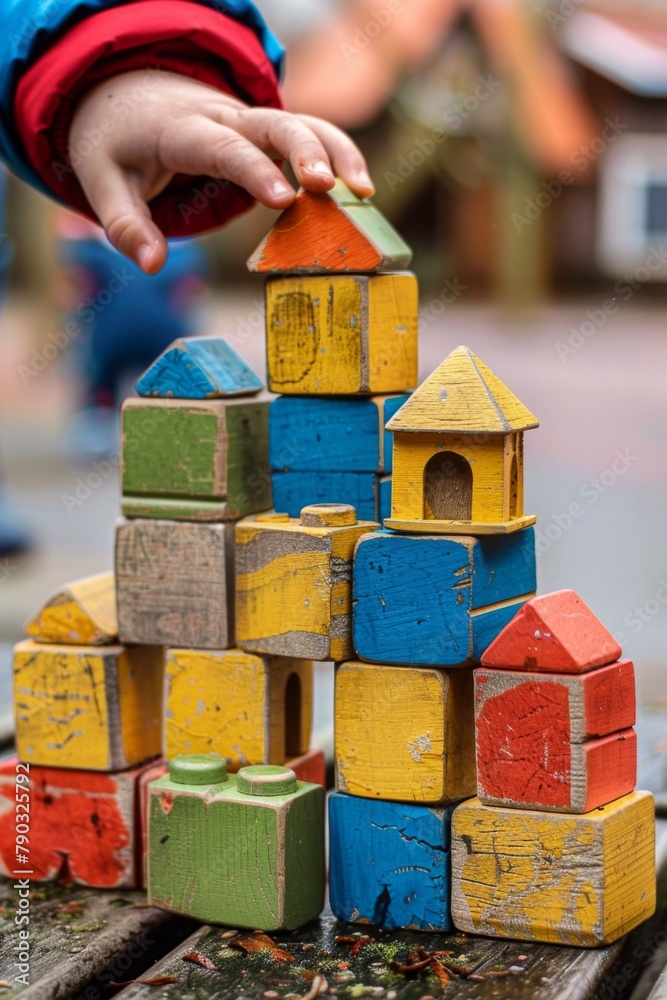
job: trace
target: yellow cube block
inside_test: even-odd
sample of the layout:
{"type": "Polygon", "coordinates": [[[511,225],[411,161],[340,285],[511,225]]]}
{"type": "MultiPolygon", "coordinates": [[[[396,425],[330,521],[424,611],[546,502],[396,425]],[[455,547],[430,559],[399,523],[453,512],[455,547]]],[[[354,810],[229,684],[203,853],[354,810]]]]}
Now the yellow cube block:
{"type": "Polygon", "coordinates": [[[100,647],[52,645],[25,640],[15,646],[13,671],[17,753],[21,761],[36,765],[102,771],[116,771],[131,767],[160,753],[162,748],[163,688],[163,647],[142,646],[126,647],[120,645],[100,647]]]}
{"type": "Polygon", "coordinates": [[[654,802],[649,792],[634,792],[590,812],[576,815],[483,806],[477,798],[461,804],[453,813],[451,839],[452,863],[452,918],[459,931],[504,938],[592,947],[610,944],[653,914],[656,903],[656,883],[654,853],[654,802]]]}
{"type": "Polygon", "coordinates": [[[474,794],[476,787],[473,682],[471,669],[408,668],[351,661],[337,667],[335,685],[335,753],[337,790],[357,796],[401,802],[436,804],[455,801],[474,794]]]}
{"type": "Polygon", "coordinates": [[[167,656],[166,751],[169,760],[180,754],[218,754],[226,759],[230,771],[246,765],[281,764],[306,752],[309,748],[312,711],[312,663],[308,660],[279,657],[263,657],[236,649],[217,651],[189,649],[170,649],[167,656]]]}
{"type": "Polygon", "coordinates": [[[418,291],[415,276],[408,273],[367,275],[292,276],[270,279],[266,286],[267,363],[269,387],[274,392],[295,395],[342,395],[403,392],[413,389],[417,381],[417,339],[418,291]]]}
{"type": "Polygon", "coordinates": [[[376,522],[357,521],[354,507],[348,505],[320,504],[303,508],[300,519],[281,515],[248,517],[236,525],[236,635],[238,645],[246,651],[316,660],[345,660],[352,655],[351,628],[351,582],[354,547],[361,535],[380,528],[376,522]]]}

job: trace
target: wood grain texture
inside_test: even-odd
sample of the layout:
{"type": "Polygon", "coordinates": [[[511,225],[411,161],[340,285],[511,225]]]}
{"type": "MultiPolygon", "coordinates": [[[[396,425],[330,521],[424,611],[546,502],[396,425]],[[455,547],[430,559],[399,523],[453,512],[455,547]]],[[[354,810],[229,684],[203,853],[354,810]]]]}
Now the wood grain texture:
{"type": "Polygon", "coordinates": [[[450,833],[451,811],[413,804],[403,804],[367,799],[335,792],[329,798],[330,862],[329,882],[331,908],[340,920],[381,925],[386,928],[402,928],[446,931],[452,928],[449,900],[450,884],[450,833]]]}
{"type": "Polygon", "coordinates": [[[408,398],[407,393],[393,396],[353,397],[280,396],[272,402],[269,413],[269,460],[272,471],[343,472],[348,473],[370,472],[391,473],[393,448],[392,436],[385,429],[385,423],[408,398]]]}
{"type": "Polygon", "coordinates": [[[394,435],[394,467],[392,485],[392,514],[387,526],[398,530],[450,534],[499,534],[515,532],[535,522],[535,516],[523,514],[523,446],[520,433],[496,434],[412,433],[397,431],[394,435]]]}
{"type": "Polygon", "coordinates": [[[319,660],[348,658],[352,655],[351,632],[351,589],[352,559],[355,543],[361,535],[380,527],[369,520],[345,527],[307,527],[294,518],[284,523],[248,518],[238,523],[236,530],[237,642],[240,647],[252,652],[319,660]]]}
{"type": "MultiPolygon", "coordinates": [[[[31,874],[25,876],[33,881],[60,881],[101,888],[131,888],[140,882],[141,854],[137,785],[143,766],[106,775],[87,770],[68,770],[30,765],[28,778],[29,812],[29,857],[31,874]]],[[[14,872],[16,865],[16,831],[17,757],[0,763],[0,873],[6,876],[14,872]]]]}
{"type": "Polygon", "coordinates": [[[320,785],[299,782],[295,793],[265,796],[243,794],[237,787],[237,776],[231,775],[226,781],[212,786],[179,784],[166,776],[150,786],[148,895],[151,903],[210,922],[270,931],[283,927],[292,929],[318,916],[324,904],[324,835],[323,790],[320,785]]]}
{"type": "Polygon", "coordinates": [[[123,512],[131,516],[194,520],[231,520],[271,506],[268,460],[268,401],[259,399],[194,400],[140,399],[126,399],[122,408],[122,478],[123,512]]]}
{"type": "Polygon", "coordinates": [[[216,753],[224,757],[230,770],[251,764],[284,764],[289,756],[299,756],[309,749],[312,712],[312,661],[277,657],[263,657],[235,649],[222,651],[187,649],[169,649],[167,657],[166,751],[168,759],[183,753],[216,753]]]}
{"type": "Polygon", "coordinates": [[[190,648],[223,649],[234,645],[234,524],[205,524],[143,519],[117,521],[115,553],[119,632],[124,642],[167,645],[190,648]]]}
{"type": "Polygon", "coordinates": [[[139,861],[139,874],[138,885],[145,889],[147,885],[148,821],[148,813],[150,801],[149,788],[150,783],[168,774],[169,767],[168,763],[164,758],[160,757],[145,767],[137,777],[137,798],[138,804],[139,848],[140,852],[139,861]]]}
{"type": "Polygon", "coordinates": [[[268,273],[293,272],[306,274],[343,271],[368,272],[397,270],[408,266],[412,256],[411,250],[382,214],[371,203],[358,199],[338,178],[334,189],[325,193],[299,192],[292,206],[286,210],[249,259],[247,265],[251,272],[268,273]]]}
{"type": "Polygon", "coordinates": [[[50,596],[25,623],[24,628],[27,635],[34,640],[50,643],[92,646],[109,644],[118,640],[118,628],[114,574],[109,572],[88,577],[65,584],[50,596]]]}
{"type": "Polygon", "coordinates": [[[445,670],[395,667],[351,661],[337,666],[335,682],[335,745],[336,789],[366,798],[430,804],[452,802],[474,795],[476,786],[475,768],[473,685],[472,670],[445,670]]]}
{"type": "Polygon", "coordinates": [[[275,471],[271,473],[272,493],[275,509],[286,513],[291,517],[298,518],[303,507],[313,503],[340,502],[354,506],[360,520],[378,520],[378,476],[372,472],[310,471],[294,471],[283,472],[275,471]]]}
{"type": "Polygon", "coordinates": [[[515,617],[484,652],[482,663],[489,667],[562,673],[580,673],[618,660],[622,652],[619,644],[579,596],[573,590],[561,590],[534,598],[525,604],[515,617]]]}
{"type": "Polygon", "coordinates": [[[579,816],[484,806],[475,798],[456,808],[452,821],[452,914],[456,928],[466,932],[519,939],[594,947],[613,942],[653,913],[656,900],[654,857],[654,819],[652,795],[645,792],[634,792],[610,804],[579,816]]]}
{"type": "Polygon", "coordinates": [[[355,549],[353,583],[353,641],[358,656],[364,660],[395,665],[455,667],[473,665],[490,641],[507,623],[535,588],[534,531],[530,528],[515,534],[480,539],[463,536],[411,536],[379,531],[361,539],[355,549]]]}
{"type": "Polygon", "coordinates": [[[537,419],[478,357],[465,346],[455,349],[418,388],[389,422],[388,430],[392,432],[448,434],[492,434],[504,435],[537,427],[537,419]]]}
{"type": "Polygon", "coordinates": [[[625,660],[578,675],[562,675],[523,673],[481,668],[475,671],[475,695],[478,795],[483,804],[584,812],[626,794],[636,786],[636,738],[631,728],[635,721],[634,669],[631,661],[625,660]]]}
{"type": "Polygon", "coordinates": [[[135,387],[140,396],[188,399],[203,399],[255,394],[263,388],[263,382],[223,337],[192,337],[175,341],[153,363],[138,380],[135,387]]]}
{"type": "Polygon", "coordinates": [[[374,276],[287,277],[268,280],[266,287],[267,367],[269,388],[274,392],[310,396],[403,393],[414,388],[417,378],[417,283],[414,275],[406,273],[374,276]]]}
{"type": "Polygon", "coordinates": [[[131,767],[160,753],[162,744],[163,694],[163,649],[154,646],[136,647],[111,646],[100,647],[57,646],[25,640],[15,646],[13,673],[17,749],[21,760],[27,763],[53,767],[113,771],[131,767]]]}

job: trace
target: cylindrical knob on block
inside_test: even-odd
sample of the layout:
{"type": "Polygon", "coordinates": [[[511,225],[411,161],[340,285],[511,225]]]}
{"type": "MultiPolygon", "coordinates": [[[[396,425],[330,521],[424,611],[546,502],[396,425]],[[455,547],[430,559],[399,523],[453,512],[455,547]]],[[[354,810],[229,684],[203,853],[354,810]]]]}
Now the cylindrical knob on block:
{"type": "Polygon", "coordinates": [[[355,507],[347,504],[323,503],[309,505],[302,508],[300,518],[301,525],[312,527],[338,527],[355,525],[357,521],[355,507]]]}
{"type": "Polygon", "coordinates": [[[289,794],[298,790],[296,774],[289,768],[275,765],[252,765],[240,769],[237,776],[237,790],[248,795],[259,796],[273,796],[289,794]]]}
{"type": "Polygon", "coordinates": [[[182,754],[173,758],[169,764],[169,777],[174,783],[196,785],[207,785],[223,783],[228,780],[226,760],[217,754],[182,754]]]}
{"type": "Polygon", "coordinates": [[[260,522],[283,523],[289,522],[290,519],[289,514],[280,512],[270,511],[256,514],[254,520],[260,522]]]}

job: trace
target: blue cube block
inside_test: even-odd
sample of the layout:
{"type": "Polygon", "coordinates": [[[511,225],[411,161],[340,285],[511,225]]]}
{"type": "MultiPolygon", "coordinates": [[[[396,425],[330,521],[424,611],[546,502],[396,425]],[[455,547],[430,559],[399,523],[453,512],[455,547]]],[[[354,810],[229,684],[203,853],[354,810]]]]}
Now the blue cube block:
{"type": "Polygon", "coordinates": [[[269,461],[271,469],[277,471],[344,472],[391,472],[393,445],[392,435],[383,428],[385,424],[410,396],[404,394],[394,396],[381,396],[368,398],[330,397],[300,397],[280,396],[271,403],[269,421],[269,461]]]}
{"type": "Polygon", "coordinates": [[[282,472],[272,471],[271,476],[274,510],[288,514],[292,517],[299,517],[302,508],[308,504],[325,503],[344,503],[354,505],[358,520],[369,520],[373,521],[377,519],[377,476],[371,472],[313,471],[294,471],[282,472]]]}
{"type": "Polygon", "coordinates": [[[429,931],[447,931],[453,928],[450,911],[450,831],[453,806],[446,809],[360,798],[336,792],[329,797],[330,862],[330,901],[333,912],[340,920],[374,924],[390,928],[429,931]]]}
{"type": "Polygon", "coordinates": [[[362,537],[356,547],[353,571],[353,645],[361,660],[397,665],[456,667],[477,663],[484,650],[535,591],[536,579],[534,528],[530,527],[513,534],[481,537],[433,535],[409,535],[384,530],[362,537]]]}

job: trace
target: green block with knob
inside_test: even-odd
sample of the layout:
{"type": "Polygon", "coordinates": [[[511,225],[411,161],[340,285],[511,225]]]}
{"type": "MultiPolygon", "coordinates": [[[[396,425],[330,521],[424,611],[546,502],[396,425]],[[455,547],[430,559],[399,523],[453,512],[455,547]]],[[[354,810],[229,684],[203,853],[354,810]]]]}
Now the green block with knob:
{"type": "Polygon", "coordinates": [[[317,917],[323,908],[325,880],[324,837],[324,794],[321,786],[297,780],[291,769],[267,764],[242,768],[237,775],[227,775],[225,760],[217,755],[179,755],[170,762],[169,774],[149,784],[148,837],[148,903],[207,922],[268,931],[292,930],[317,917]]]}

